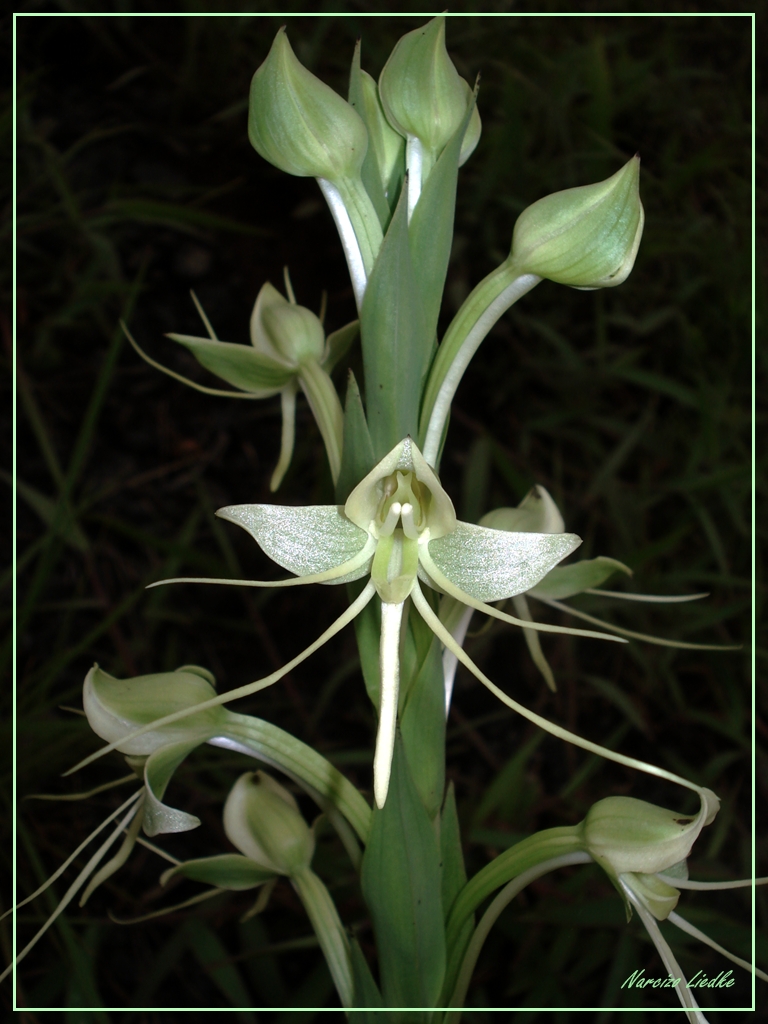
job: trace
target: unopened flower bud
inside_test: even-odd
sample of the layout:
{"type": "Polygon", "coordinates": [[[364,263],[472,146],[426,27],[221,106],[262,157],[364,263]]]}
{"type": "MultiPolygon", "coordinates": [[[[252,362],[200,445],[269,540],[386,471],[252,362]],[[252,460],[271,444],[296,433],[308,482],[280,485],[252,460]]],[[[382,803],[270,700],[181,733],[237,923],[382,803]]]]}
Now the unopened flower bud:
{"type": "Polygon", "coordinates": [[[602,182],[561,191],[545,197],[524,210],[515,224],[510,259],[519,274],[531,274],[573,287],[588,289],[614,286],[623,282],[632,270],[643,231],[644,214],[639,195],[639,157],[635,156],[616,173],[602,182]]]}
{"type": "MultiPolygon", "coordinates": [[[[439,15],[427,24],[405,35],[397,43],[380,76],[379,89],[383,107],[390,124],[404,136],[417,138],[435,159],[458,129],[465,115],[472,95],[468,85],[459,75],[445,48],[445,18],[439,15]]],[[[479,139],[481,121],[475,110],[468,128],[461,163],[467,158],[479,139]]]]}
{"type": "Polygon", "coordinates": [[[297,59],[283,27],[278,32],[267,58],[255,73],[251,83],[248,128],[250,142],[259,154],[275,166],[292,175],[322,178],[336,184],[344,178],[358,178],[368,144],[366,128],[361,118],[343,98],[304,67],[297,59]]]}
{"type": "Polygon", "coordinates": [[[319,362],[323,357],[325,345],[325,334],[319,318],[307,308],[288,301],[268,281],[259,292],[251,317],[251,338],[254,349],[295,367],[311,358],[319,362]]]}
{"type": "Polygon", "coordinates": [[[589,811],[582,825],[585,846],[594,859],[613,877],[626,873],[652,874],[662,872],[686,859],[702,828],[713,820],[719,808],[719,799],[709,790],[701,790],[701,808],[698,814],[691,816],[671,811],[631,797],[615,796],[598,801],[589,811]]]}
{"type": "Polygon", "coordinates": [[[122,743],[121,738],[158,719],[201,703],[216,696],[213,676],[205,669],[195,666],[184,666],[176,671],[141,676],[125,680],[116,679],[95,665],[86,676],[83,693],[83,706],[90,725],[96,734],[110,743],[117,743],[117,749],[128,755],[148,755],[175,742],[182,742],[196,735],[213,736],[231,714],[222,706],[213,707],[122,743]]]}
{"type": "Polygon", "coordinates": [[[229,794],[224,809],[224,829],[229,839],[246,857],[266,870],[285,875],[294,876],[308,867],[314,854],[315,842],[313,833],[302,817],[294,797],[272,777],[261,771],[242,775],[229,794]]]}

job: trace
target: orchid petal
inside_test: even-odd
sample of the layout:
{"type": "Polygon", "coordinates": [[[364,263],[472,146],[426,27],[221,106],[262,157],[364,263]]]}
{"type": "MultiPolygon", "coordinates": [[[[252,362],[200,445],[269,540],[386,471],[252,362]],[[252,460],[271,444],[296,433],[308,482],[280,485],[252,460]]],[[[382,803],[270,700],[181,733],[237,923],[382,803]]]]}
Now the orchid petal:
{"type": "MultiPolygon", "coordinates": [[[[466,594],[481,602],[498,601],[529,590],[537,583],[560,561],[572,552],[582,542],[575,534],[551,534],[508,532],[457,521],[456,529],[451,533],[436,539],[432,537],[428,544],[429,558],[445,577],[466,594]]],[[[425,562],[424,568],[431,575],[429,567],[425,562]]]]}
{"type": "Polygon", "coordinates": [[[347,583],[363,577],[369,570],[368,554],[373,555],[373,545],[368,543],[368,534],[345,517],[342,507],[333,505],[294,507],[260,504],[227,506],[218,510],[217,516],[245,528],[268,556],[278,564],[301,577],[329,574],[322,580],[307,579],[303,582],[347,583]],[[347,563],[349,568],[337,574],[347,563]]]}
{"type": "Polygon", "coordinates": [[[489,616],[517,626],[538,631],[582,636],[617,642],[627,642],[609,633],[601,633],[564,627],[546,623],[527,622],[504,613],[464,592],[442,573],[430,556],[426,546],[422,546],[419,555],[420,561],[428,575],[430,585],[435,585],[440,591],[489,616]]]}
{"type": "MultiPolygon", "coordinates": [[[[554,693],[557,689],[554,675],[543,652],[537,632],[531,629],[523,628],[523,635],[532,660],[542,675],[549,689],[554,693]]],[[[515,595],[512,599],[515,610],[519,618],[529,622],[533,621],[526,599],[524,595],[515,595]]]]}

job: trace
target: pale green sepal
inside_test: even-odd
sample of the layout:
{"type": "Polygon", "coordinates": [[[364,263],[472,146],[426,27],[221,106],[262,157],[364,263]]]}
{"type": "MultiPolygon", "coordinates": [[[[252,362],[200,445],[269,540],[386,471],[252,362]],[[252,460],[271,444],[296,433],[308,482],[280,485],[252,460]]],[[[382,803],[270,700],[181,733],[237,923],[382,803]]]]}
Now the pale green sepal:
{"type": "Polygon", "coordinates": [[[248,858],[239,854],[222,854],[184,862],[167,870],[161,876],[160,881],[163,886],[172,878],[179,875],[191,880],[211,885],[221,889],[240,891],[251,889],[261,885],[275,877],[275,873],[264,869],[248,858]]]}
{"type": "Polygon", "coordinates": [[[467,109],[467,84],[459,75],[447,52],[445,44],[445,17],[440,15],[425,25],[408,33],[399,40],[380,75],[379,91],[383,108],[391,125],[404,137],[416,137],[435,160],[462,122],[467,109]]]}
{"type": "Polygon", "coordinates": [[[356,45],[351,68],[348,99],[351,106],[358,112],[366,126],[369,144],[361,171],[363,184],[379,217],[382,229],[386,229],[404,172],[404,155],[405,145],[403,137],[390,126],[382,108],[375,80],[360,67],[360,54],[361,44],[359,39],[356,45]]]}
{"type": "MultiPolygon", "coordinates": [[[[342,507],[333,505],[295,507],[262,504],[228,506],[218,510],[216,515],[246,529],[268,556],[278,564],[299,576],[307,576],[325,573],[352,559],[362,551],[369,537],[345,516],[342,507]]],[[[370,568],[370,560],[349,573],[327,581],[334,584],[350,582],[366,575],[370,568]]]]}
{"type": "Polygon", "coordinates": [[[272,307],[265,310],[263,317],[265,330],[271,335],[281,355],[289,364],[298,366],[310,359],[318,361],[322,358],[325,346],[325,334],[319,318],[310,310],[300,305],[289,303],[282,308],[272,307]]]}
{"type": "Polygon", "coordinates": [[[387,483],[398,471],[405,474],[412,473],[416,479],[427,491],[427,508],[423,510],[426,520],[426,525],[432,538],[439,538],[454,531],[457,522],[454,507],[433,469],[427,463],[416,445],[410,437],[406,437],[389,452],[368,474],[351,493],[344,507],[346,516],[362,529],[370,530],[381,507],[387,483]]]}
{"type": "Polygon", "coordinates": [[[561,514],[550,494],[543,486],[536,484],[516,508],[502,508],[491,511],[480,519],[479,524],[489,528],[514,532],[559,533],[565,532],[565,525],[561,514]]]}
{"type": "Polygon", "coordinates": [[[215,688],[197,671],[183,670],[141,676],[126,680],[115,679],[95,664],[86,676],[83,692],[83,706],[91,728],[103,739],[116,745],[123,754],[147,755],[166,745],[187,740],[191,736],[211,736],[225,728],[229,713],[223,706],[192,714],[180,721],[142,735],[123,744],[119,742],[122,737],[153,721],[216,697],[215,688]]]}
{"type": "Polygon", "coordinates": [[[283,363],[285,361],[265,326],[264,319],[265,313],[288,306],[290,302],[268,280],[262,286],[254,303],[250,319],[250,338],[253,348],[262,355],[283,363]]]}
{"type": "Polygon", "coordinates": [[[670,913],[676,908],[681,892],[652,874],[627,873],[623,876],[623,880],[633,891],[636,897],[640,899],[657,920],[666,920],[670,913]]]}
{"type": "Polygon", "coordinates": [[[554,567],[530,592],[531,596],[555,599],[563,599],[582,592],[590,588],[598,587],[618,570],[632,576],[632,570],[621,562],[605,556],[600,556],[593,559],[583,560],[568,566],[554,567]]]}
{"type": "Polygon", "coordinates": [[[711,823],[719,810],[719,800],[713,792],[707,789],[698,790],[701,803],[700,810],[695,816],[685,815],[630,797],[618,796],[605,798],[593,805],[580,827],[586,849],[612,878],[628,872],[647,874],[661,872],[687,858],[694,843],[704,826],[711,823]]]}
{"type": "Polygon", "coordinates": [[[224,828],[228,838],[243,854],[266,871],[291,876],[309,867],[315,847],[314,834],[302,817],[292,794],[266,772],[246,773],[240,777],[228,796],[224,809],[224,828]]]}
{"type": "Polygon", "coordinates": [[[367,133],[363,121],[346,101],[304,67],[296,59],[283,26],[278,32],[267,58],[254,75],[251,84],[248,123],[249,140],[258,153],[275,166],[291,175],[324,178],[334,183],[349,177],[358,177],[368,146],[367,133]]]}
{"type": "Polygon", "coordinates": [[[453,532],[435,540],[430,540],[428,546],[429,555],[439,570],[461,591],[479,601],[486,602],[498,601],[529,590],[534,586],[560,561],[572,552],[582,541],[574,534],[554,534],[512,533],[459,522],[453,532]]]}
{"type": "Polygon", "coordinates": [[[203,367],[235,387],[259,397],[270,397],[284,388],[295,377],[295,371],[272,358],[261,354],[249,346],[172,333],[165,335],[188,349],[203,367]]]}
{"type": "Polygon", "coordinates": [[[474,90],[465,82],[468,104],[472,104],[468,123],[462,137],[461,151],[459,157],[459,167],[463,166],[475,150],[479,142],[482,130],[482,124],[476,102],[477,93],[479,82],[479,77],[474,90]]]}
{"type": "Polygon", "coordinates": [[[635,156],[610,178],[596,184],[569,189],[546,196],[522,212],[514,228],[511,257],[520,273],[528,273],[577,288],[597,288],[617,285],[623,282],[632,270],[643,231],[644,214],[639,195],[639,157],[635,156]]]}
{"type": "Polygon", "coordinates": [[[148,836],[189,831],[200,825],[200,818],[162,803],[162,797],[173,774],[182,761],[198,746],[207,741],[209,733],[201,733],[198,737],[164,746],[156,750],[148,757],[144,769],[146,792],[143,814],[143,829],[148,836]]]}
{"type": "Polygon", "coordinates": [[[349,350],[359,333],[359,320],[355,320],[327,336],[321,362],[321,366],[329,375],[338,362],[349,350]]]}

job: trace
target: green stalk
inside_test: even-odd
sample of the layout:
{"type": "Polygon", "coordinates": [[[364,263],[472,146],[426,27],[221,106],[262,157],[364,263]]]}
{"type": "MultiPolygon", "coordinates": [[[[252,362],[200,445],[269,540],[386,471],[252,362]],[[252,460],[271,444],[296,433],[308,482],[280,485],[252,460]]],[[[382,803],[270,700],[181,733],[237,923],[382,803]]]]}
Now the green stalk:
{"type": "Polygon", "coordinates": [[[343,441],[343,410],[335,388],[329,376],[321,367],[317,361],[311,359],[300,365],[298,378],[317,423],[324,442],[334,485],[338,479],[341,466],[341,457],[343,441]]]}
{"type": "Polygon", "coordinates": [[[439,348],[429,376],[423,402],[420,427],[423,454],[429,464],[435,466],[438,460],[445,426],[453,398],[466,368],[485,337],[504,312],[542,279],[532,274],[519,274],[510,257],[475,287],[452,321],[439,348]]]}
{"type": "Polygon", "coordinates": [[[351,1007],[353,1000],[353,985],[350,948],[346,934],[332,899],[324,882],[308,867],[291,877],[291,883],[298,894],[306,910],[324,955],[342,1004],[346,1008],[351,1007]]]}
{"type": "Polygon", "coordinates": [[[459,893],[451,909],[446,926],[447,968],[443,992],[446,998],[455,990],[455,982],[466,953],[465,941],[461,942],[463,929],[480,904],[496,889],[545,862],[568,855],[585,853],[579,826],[563,826],[539,832],[516,844],[496,858],[472,878],[459,893]]]}
{"type": "Polygon", "coordinates": [[[446,1013],[443,1024],[458,1024],[460,1013],[475,966],[485,940],[496,921],[502,912],[519,892],[534,880],[551,871],[570,865],[590,862],[592,858],[585,852],[574,852],[551,858],[528,869],[508,883],[489,906],[474,932],[464,955],[456,984],[449,1005],[459,1012],[446,1013]]]}

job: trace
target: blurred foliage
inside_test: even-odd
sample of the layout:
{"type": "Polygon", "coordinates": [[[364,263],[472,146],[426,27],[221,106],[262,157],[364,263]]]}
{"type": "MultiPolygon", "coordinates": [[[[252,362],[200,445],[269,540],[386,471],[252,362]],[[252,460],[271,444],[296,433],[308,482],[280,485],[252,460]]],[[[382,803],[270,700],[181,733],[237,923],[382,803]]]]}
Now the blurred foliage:
{"type": "MultiPolygon", "coordinates": [[[[83,718],[60,709],[78,705],[83,676],[94,660],[116,676],[167,670],[191,661],[210,667],[224,690],[259,677],[305,647],[343,608],[342,588],[276,593],[193,586],[143,591],[149,581],[180,573],[258,578],[268,564],[249,541],[211,516],[221,504],[270,500],[267,483],[279,450],[279,400],[247,404],[200,395],[145,366],[120,336],[120,316],[156,359],[209,384],[190,356],[162,338],[164,331],[201,333],[189,292],[193,287],[222,340],[246,341],[251,304],[265,279],[278,285],[287,264],[299,302],[318,309],[325,290],[329,331],[352,318],[352,294],[332,222],[314,182],[283,176],[252,153],[246,135],[247,83],[285,20],[299,59],[343,94],[355,38],[363,36],[363,67],[377,75],[397,37],[424,19],[370,16],[364,4],[346,16],[136,17],[152,7],[136,2],[128,14],[48,17],[62,5],[29,4],[17,22],[18,724],[18,793],[75,793],[125,773],[116,754],[65,780],[58,775],[97,746],[83,718]]],[[[635,271],[620,289],[582,294],[545,282],[498,323],[458,392],[442,475],[465,520],[519,500],[534,481],[550,489],[588,556],[611,555],[635,569],[630,589],[647,593],[711,592],[708,600],[666,608],[583,596],[579,607],[633,629],[691,641],[745,644],[741,653],[704,652],[548,637],[542,641],[560,687],[549,695],[513,630],[477,623],[468,649],[490,675],[531,706],[586,736],[685,775],[718,791],[724,810],[693,852],[696,878],[740,877],[751,874],[751,682],[750,20],[744,16],[517,17],[500,4],[498,16],[456,16],[448,23],[448,48],[466,79],[481,73],[482,141],[462,173],[443,327],[473,285],[506,256],[516,214],[548,192],[606,177],[639,149],[647,225],[635,271]]],[[[19,970],[18,1006],[90,1008],[96,1020],[153,1021],[130,1007],[335,1006],[331,982],[294,893],[282,883],[264,914],[240,924],[249,896],[235,894],[143,924],[119,927],[108,919],[138,917],[195,894],[191,882],[168,894],[156,884],[164,862],[138,847],[127,865],[80,910],[70,908],[19,970]]],[[[535,882],[502,916],[480,959],[469,1006],[530,1006],[519,1021],[543,1018],[533,1007],[676,1006],[672,993],[620,989],[631,970],[662,968],[639,923],[625,924],[619,899],[596,869],[583,867],[535,882]]],[[[593,801],[625,792],[690,811],[685,794],[539,736],[460,671],[448,730],[448,774],[455,783],[470,873],[525,833],[579,820],[593,801]]],[[[364,694],[351,630],[280,684],[241,706],[310,741],[363,788],[369,788],[374,716],[364,694]]],[[[111,790],[80,803],[19,802],[18,894],[34,890],[120,800],[111,790]]],[[[240,756],[205,747],[192,755],[172,781],[170,799],[202,819],[201,829],[156,843],[176,856],[200,856],[228,849],[219,820],[223,799],[238,773],[253,766],[240,756]]],[[[731,949],[750,956],[748,893],[684,894],[680,910],[731,949]]],[[[278,498],[287,504],[333,500],[319,436],[305,405],[299,409],[296,457],[278,498]]],[[[329,832],[314,862],[368,955],[373,939],[350,864],[329,832]]],[[[728,969],[719,956],[679,933],[670,936],[686,971],[728,969]]],[[[62,882],[18,914],[25,942],[66,890],[62,882]]],[[[749,976],[737,969],[737,986],[711,996],[723,1007],[750,1003],[749,976]]],[[[759,754],[757,803],[765,812],[768,770],[759,754]]],[[[755,718],[759,739],[768,734],[764,693],[755,718]]],[[[10,959],[9,920],[0,925],[4,960],[10,959]]],[[[10,353],[10,321],[3,315],[4,360],[10,353]]]]}

